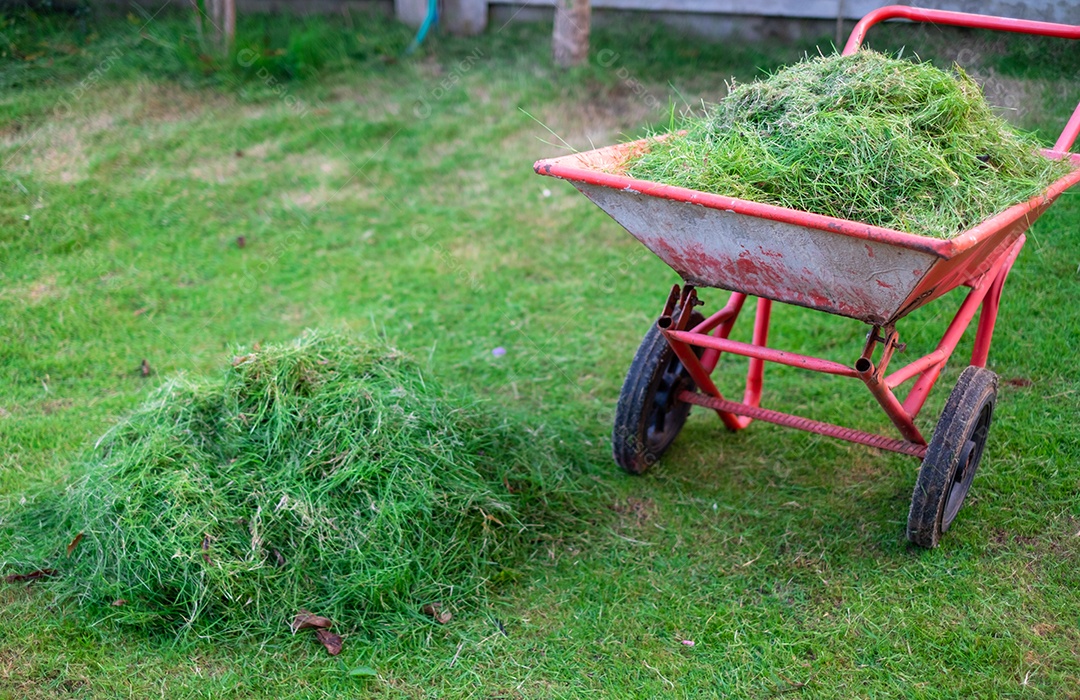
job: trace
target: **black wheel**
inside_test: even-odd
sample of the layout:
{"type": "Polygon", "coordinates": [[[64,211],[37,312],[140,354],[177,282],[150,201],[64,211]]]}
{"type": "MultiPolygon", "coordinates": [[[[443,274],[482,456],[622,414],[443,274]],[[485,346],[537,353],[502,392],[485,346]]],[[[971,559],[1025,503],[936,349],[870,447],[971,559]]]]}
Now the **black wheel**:
{"type": "MultiPolygon", "coordinates": [[[[691,405],[677,399],[682,390],[694,390],[695,384],[655,323],[645,336],[634,358],[623,385],[616,411],[613,439],[613,455],[617,464],[630,474],[641,474],[654,464],[674,440],[682,428],[690,411],[691,405]]],[[[691,314],[690,328],[702,322],[705,318],[696,311],[691,314]]],[[[693,348],[700,356],[701,348],[693,348]]]]}
{"type": "Polygon", "coordinates": [[[950,396],[930,442],[917,479],[908,519],[907,536],[910,541],[925,548],[934,548],[956,517],[969,490],[984,450],[995,406],[998,381],[996,374],[984,368],[970,366],[964,370],[950,396]]]}

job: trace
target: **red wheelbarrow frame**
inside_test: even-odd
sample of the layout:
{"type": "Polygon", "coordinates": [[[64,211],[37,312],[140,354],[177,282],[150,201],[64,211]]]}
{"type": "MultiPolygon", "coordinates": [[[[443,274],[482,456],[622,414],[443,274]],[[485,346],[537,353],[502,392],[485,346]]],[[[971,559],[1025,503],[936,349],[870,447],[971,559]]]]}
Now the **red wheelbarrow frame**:
{"type": "MultiPolygon", "coordinates": [[[[745,428],[755,419],[921,458],[925,457],[927,442],[914,423],[931,390],[977,311],[981,309],[969,365],[982,367],[986,365],[1004,283],[1025,241],[1023,233],[995,259],[987,270],[961,283],[971,288],[934,351],[887,375],[886,371],[895,352],[903,349],[894,323],[874,325],[861,354],[852,367],[829,360],[766,348],[772,301],[759,296],[751,344],[728,339],[748,295],[734,292],[724,307],[694,327],[687,329],[692,309],[699,304],[693,285],[673,288],[658,324],[671,347],[692,377],[699,391],[682,391],[679,400],[715,410],[727,428],[734,431],[745,428]],[[903,437],[896,439],[760,407],[765,361],[833,375],[858,378],[863,381],[903,437]],[[750,358],[743,402],[726,401],[710,376],[724,351],[750,358]],[[902,402],[893,391],[913,378],[918,378],[902,402]],[[876,365],[873,357],[878,344],[883,347],[876,365]],[[700,359],[692,347],[705,349],[700,359]],[[676,319],[672,315],[677,308],[681,312],[676,319]]],[[[902,6],[886,6],[868,14],[856,24],[842,54],[856,53],[871,26],[891,18],[1080,40],[1080,27],[902,6]]],[[[1064,158],[1080,133],[1080,103],[1048,155],[1064,158]]]]}
{"type": "Polygon", "coordinates": [[[854,367],[827,360],[766,347],[772,300],[758,297],[752,342],[748,344],[727,339],[748,295],[734,292],[724,307],[693,328],[686,329],[692,309],[699,304],[694,286],[674,287],[657,325],[703,395],[695,391],[681,391],[678,400],[714,409],[728,428],[734,431],[745,428],[755,419],[922,458],[928,446],[914,422],[943,368],[981,305],[981,311],[970,365],[985,367],[1004,282],[1026,239],[1022,236],[994,262],[990,270],[968,283],[970,291],[935,350],[886,376],[885,372],[895,351],[904,349],[894,325],[874,326],[854,367]],[[760,407],[765,361],[838,376],[857,377],[865,383],[903,437],[901,440],[760,407]],[[725,400],[711,377],[723,351],[751,358],[742,403],[725,400]],[[892,391],[917,375],[917,381],[902,403],[892,391]],[[884,346],[877,366],[872,359],[878,344],[884,346]],[[700,359],[691,347],[704,348],[700,359]],[[678,318],[671,316],[676,309],[681,309],[678,318]]]}
{"type": "MultiPolygon", "coordinates": [[[[804,297],[789,284],[784,301],[864,320],[873,327],[854,366],[766,347],[772,302],[767,287],[753,295],[758,297],[752,343],[735,342],[728,337],[750,293],[733,291],[725,307],[690,328],[694,307],[700,305],[694,284],[693,261],[661,240],[649,247],[683,275],[688,284],[673,287],[657,326],[698,389],[677,394],[680,401],[714,409],[729,430],[741,430],[757,419],[916,457],[925,457],[928,443],[914,423],[930,392],[976,313],[980,312],[970,365],[985,368],[1005,280],[1025,241],[1024,232],[1057,196],[1080,181],[1080,168],[1052,185],[1043,195],[1017,205],[951,240],[935,240],[837,219],[626,178],[591,162],[589,158],[608,158],[645,145],[641,142],[537,163],[536,173],[568,179],[594,200],[605,191],[700,205],[711,209],[830,232],[863,242],[872,258],[871,244],[893,245],[935,256],[941,262],[940,271],[932,270],[885,316],[871,308],[839,304],[821,295],[804,297]],[[862,380],[899,431],[901,440],[763,408],[760,406],[765,361],[862,380]],[[894,353],[904,350],[895,323],[910,311],[962,285],[971,288],[934,351],[886,375],[894,353]],[[726,400],[711,378],[723,352],[751,358],[742,402],[726,400]],[[902,402],[893,391],[914,378],[914,384],[902,402]]],[[[1080,27],[903,6],[887,6],[867,14],[855,27],[842,53],[857,52],[870,27],[889,18],[1080,40],[1080,27]]],[[[1080,131],[1079,104],[1052,149],[1042,152],[1049,158],[1067,158],[1080,167],[1080,155],[1068,154],[1080,131]]]]}

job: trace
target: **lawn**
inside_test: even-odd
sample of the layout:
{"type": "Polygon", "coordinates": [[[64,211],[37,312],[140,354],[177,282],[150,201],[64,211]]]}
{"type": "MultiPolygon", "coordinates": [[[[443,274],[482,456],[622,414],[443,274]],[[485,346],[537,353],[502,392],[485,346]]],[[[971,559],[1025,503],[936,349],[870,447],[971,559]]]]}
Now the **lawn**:
{"type": "MultiPolygon", "coordinates": [[[[550,67],[548,27],[513,23],[474,39],[439,38],[405,59],[406,29],[357,14],[332,23],[293,21],[299,40],[269,64],[205,66],[180,37],[191,30],[182,15],[107,21],[5,19],[0,71],[0,493],[14,500],[35,483],[66,484],[81,453],[169,375],[215,373],[236,346],[286,341],[312,326],[382,338],[418,359],[434,375],[575,444],[583,477],[595,485],[587,523],[543,544],[479,606],[461,606],[447,626],[420,618],[349,634],[337,660],[303,636],[229,640],[184,638],[97,621],[51,599],[41,585],[0,585],[0,697],[651,697],[1080,697],[1080,305],[1080,197],[1069,192],[1036,224],[1006,287],[989,366],[1004,380],[987,453],[965,508],[938,550],[921,551],[905,543],[904,524],[918,464],[909,458],[762,424],[732,435],[704,411],[695,411],[677,444],[648,475],[636,479],[618,473],[609,456],[610,425],[623,374],[676,276],[569,185],[532,174],[535,159],[622,140],[669,121],[670,107],[718,98],[731,75],[745,80],[829,43],[711,44],[636,23],[596,31],[591,65],[563,73],[550,67]],[[375,679],[348,675],[358,665],[376,669],[375,679]]],[[[1075,48],[967,34],[882,27],[879,45],[966,63],[1007,115],[1051,143],[1078,99],[1075,48]]],[[[883,431],[883,415],[855,383],[769,366],[764,400],[779,409],[883,431]]],[[[854,321],[778,306],[769,340],[774,346],[851,363],[867,329],[854,321]]],[[[899,329],[912,354],[931,349],[960,301],[953,293],[913,315],[899,329]]],[[[954,359],[920,420],[929,431],[964,363],[954,359]]],[[[289,26],[272,20],[244,19],[240,46],[289,26]]],[[[723,304],[725,292],[702,290],[709,309],[723,304]]],[[[734,387],[743,363],[722,366],[734,387]]]]}

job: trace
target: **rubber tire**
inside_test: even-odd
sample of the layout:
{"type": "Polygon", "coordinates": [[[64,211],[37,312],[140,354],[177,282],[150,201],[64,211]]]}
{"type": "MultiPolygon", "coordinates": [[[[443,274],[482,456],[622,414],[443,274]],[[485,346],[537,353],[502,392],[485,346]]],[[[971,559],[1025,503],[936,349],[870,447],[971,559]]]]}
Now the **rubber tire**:
{"type": "MultiPolygon", "coordinates": [[[[676,396],[680,390],[692,390],[696,387],[655,322],[639,346],[623,384],[616,411],[612,441],[614,461],[627,472],[636,475],[644,474],[663,454],[680,432],[690,412],[691,404],[676,402],[664,415],[664,432],[660,435],[649,436],[650,419],[656,420],[653,411],[658,390],[665,389],[668,397],[676,396]],[[670,381],[672,374],[677,375],[673,386],[663,386],[666,372],[670,381]]],[[[691,314],[689,327],[695,326],[705,319],[696,311],[691,314]]],[[[700,357],[701,347],[693,349],[700,357]]]]}
{"type": "Polygon", "coordinates": [[[930,442],[917,479],[908,519],[907,538],[914,544],[929,549],[937,546],[958,512],[981,460],[996,403],[998,379],[996,374],[984,368],[970,366],[964,370],[949,397],[930,442]]]}

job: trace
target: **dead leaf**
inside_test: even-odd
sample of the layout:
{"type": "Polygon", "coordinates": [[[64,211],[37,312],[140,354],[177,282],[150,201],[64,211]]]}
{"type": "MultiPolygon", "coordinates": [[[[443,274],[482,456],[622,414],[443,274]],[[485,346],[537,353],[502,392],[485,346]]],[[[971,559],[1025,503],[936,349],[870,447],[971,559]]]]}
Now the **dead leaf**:
{"type": "Polygon", "coordinates": [[[1011,386],[1018,387],[1028,387],[1033,385],[1033,381],[1031,379],[1023,377],[1016,377],[1014,378],[1006,379],[1004,383],[1011,386]]]}
{"type": "Polygon", "coordinates": [[[55,576],[58,572],[54,569],[41,569],[25,574],[10,574],[4,579],[9,584],[13,583],[32,582],[44,578],[55,576]]]}
{"type": "Polygon", "coordinates": [[[293,621],[290,626],[293,634],[302,629],[329,629],[332,625],[332,621],[328,618],[316,615],[305,610],[301,610],[295,616],[293,621]]]}
{"type": "Polygon", "coordinates": [[[67,546],[66,550],[69,557],[82,540],[84,536],[84,532],[79,532],[74,538],[67,546]]]}
{"type": "Polygon", "coordinates": [[[272,555],[274,558],[275,563],[279,568],[283,568],[286,564],[286,561],[282,554],[276,549],[272,549],[272,555]]]}
{"type": "Polygon", "coordinates": [[[246,244],[246,236],[238,236],[236,239],[236,244],[238,248],[244,248],[246,244]]]}
{"type": "Polygon", "coordinates": [[[124,605],[128,602],[124,599],[117,599],[110,605],[114,607],[119,607],[124,605]]]}
{"type": "Polygon", "coordinates": [[[245,354],[247,355],[238,356],[233,359],[231,363],[234,367],[239,365],[250,360],[256,359],[253,354],[245,354]]]}
{"type": "Polygon", "coordinates": [[[144,378],[150,376],[152,372],[151,368],[147,360],[143,358],[141,365],[141,374],[144,378]]]}
{"type": "Polygon", "coordinates": [[[324,629],[318,629],[316,632],[316,637],[320,643],[322,643],[331,656],[335,656],[341,653],[343,641],[339,635],[324,629]]]}
{"type": "Polygon", "coordinates": [[[422,608],[422,612],[432,617],[440,624],[447,624],[452,618],[452,613],[446,611],[442,611],[440,602],[426,604],[422,608]]]}
{"type": "Polygon", "coordinates": [[[212,564],[212,561],[207,553],[210,547],[210,537],[208,534],[204,534],[204,537],[201,544],[201,548],[203,551],[203,558],[207,564],[212,564]]]}

